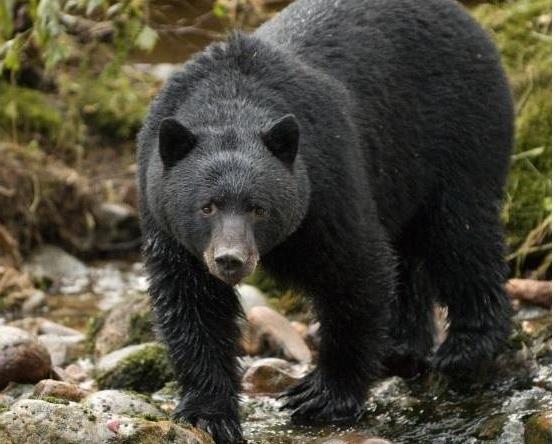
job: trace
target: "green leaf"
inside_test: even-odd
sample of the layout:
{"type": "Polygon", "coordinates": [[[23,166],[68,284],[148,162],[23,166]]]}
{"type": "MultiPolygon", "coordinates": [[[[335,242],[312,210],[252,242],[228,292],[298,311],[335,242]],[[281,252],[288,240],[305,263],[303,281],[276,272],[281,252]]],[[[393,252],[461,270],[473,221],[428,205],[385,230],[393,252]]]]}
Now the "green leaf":
{"type": "Polygon", "coordinates": [[[219,2],[216,2],[213,8],[213,13],[217,18],[221,19],[225,18],[228,14],[229,12],[229,8],[225,5],[219,2]]]}
{"type": "Polygon", "coordinates": [[[151,51],[156,44],[158,40],[158,36],[156,32],[151,28],[147,26],[144,26],[138,35],[134,42],[135,46],[142,50],[147,51],[151,51]]]}
{"type": "Polygon", "coordinates": [[[2,0],[0,3],[0,31],[1,35],[4,39],[8,39],[12,36],[13,30],[13,20],[14,4],[14,0],[2,0]]]}

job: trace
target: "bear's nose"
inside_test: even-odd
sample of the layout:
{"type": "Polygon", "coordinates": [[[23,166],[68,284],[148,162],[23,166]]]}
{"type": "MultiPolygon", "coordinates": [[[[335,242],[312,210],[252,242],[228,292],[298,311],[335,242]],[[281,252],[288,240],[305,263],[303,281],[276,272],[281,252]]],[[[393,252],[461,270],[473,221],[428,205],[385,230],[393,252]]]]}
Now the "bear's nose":
{"type": "Polygon", "coordinates": [[[218,267],[222,271],[226,273],[234,273],[238,271],[242,268],[244,264],[244,260],[238,252],[228,250],[217,254],[214,259],[218,267]]]}

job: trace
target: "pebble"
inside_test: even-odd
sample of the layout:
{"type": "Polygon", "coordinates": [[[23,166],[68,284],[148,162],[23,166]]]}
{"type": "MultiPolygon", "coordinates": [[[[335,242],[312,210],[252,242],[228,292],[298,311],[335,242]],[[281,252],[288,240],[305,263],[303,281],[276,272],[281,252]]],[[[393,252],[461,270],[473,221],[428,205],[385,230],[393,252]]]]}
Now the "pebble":
{"type": "Polygon", "coordinates": [[[36,398],[47,397],[51,397],[63,399],[70,401],[79,401],[87,395],[87,392],[81,389],[73,384],[61,381],[58,381],[50,379],[46,379],[41,381],[35,386],[33,394],[36,398]]]}

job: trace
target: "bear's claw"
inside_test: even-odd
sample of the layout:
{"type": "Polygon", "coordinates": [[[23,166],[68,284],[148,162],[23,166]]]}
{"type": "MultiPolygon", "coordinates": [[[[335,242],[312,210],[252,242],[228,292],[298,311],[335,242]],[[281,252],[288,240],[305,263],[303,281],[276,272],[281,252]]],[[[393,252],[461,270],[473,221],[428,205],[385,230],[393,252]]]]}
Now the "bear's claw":
{"type": "Polygon", "coordinates": [[[317,372],[313,372],[308,375],[299,383],[279,396],[288,399],[280,409],[292,410],[292,422],[296,424],[319,424],[323,423],[346,424],[351,424],[359,420],[363,413],[363,408],[364,402],[349,393],[343,393],[335,387],[332,389],[325,384],[320,376],[317,372]]]}

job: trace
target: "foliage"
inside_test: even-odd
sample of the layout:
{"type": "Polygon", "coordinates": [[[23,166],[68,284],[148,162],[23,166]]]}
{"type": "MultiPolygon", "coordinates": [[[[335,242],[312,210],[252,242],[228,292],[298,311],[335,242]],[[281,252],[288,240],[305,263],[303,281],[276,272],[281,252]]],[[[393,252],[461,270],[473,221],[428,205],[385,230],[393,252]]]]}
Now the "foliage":
{"type": "Polygon", "coordinates": [[[551,262],[550,252],[551,248],[551,159],[552,155],[551,136],[551,8],[549,0],[519,0],[480,5],[474,9],[474,14],[481,23],[492,32],[493,37],[502,54],[504,64],[507,68],[514,94],[517,117],[516,124],[516,146],[507,191],[507,201],[502,215],[506,225],[511,253],[508,259],[515,259],[517,271],[530,254],[545,256],[539,260],[540,268],[546,269],[551,262]]]}

